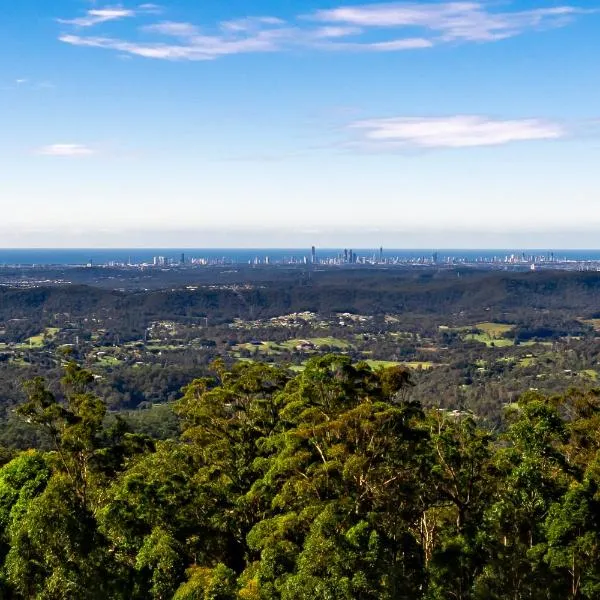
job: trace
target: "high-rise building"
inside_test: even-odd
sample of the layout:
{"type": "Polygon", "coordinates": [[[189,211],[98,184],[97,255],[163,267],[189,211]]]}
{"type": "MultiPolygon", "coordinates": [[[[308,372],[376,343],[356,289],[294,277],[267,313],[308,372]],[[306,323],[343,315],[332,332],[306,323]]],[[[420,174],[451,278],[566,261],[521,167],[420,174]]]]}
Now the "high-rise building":
{"type": "Polygon", "coordinates": [[[379,250],[379,263],[383,263],[383,247],[381,246],[379,250]]]}
{"type": "Polygon", "coordinates": [[[311,249],[311,261],[314,265],[316,262],[316,250],[315,246],[312,246],[311,249]]]}

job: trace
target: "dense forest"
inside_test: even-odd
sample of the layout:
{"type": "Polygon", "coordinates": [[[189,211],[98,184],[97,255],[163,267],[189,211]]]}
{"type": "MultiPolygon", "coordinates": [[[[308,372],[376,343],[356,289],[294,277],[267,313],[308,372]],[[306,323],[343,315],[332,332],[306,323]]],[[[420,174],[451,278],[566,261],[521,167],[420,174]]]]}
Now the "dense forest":
{"type": "Polygon", "coordinates": [[[411,375],[402,367],[374,369],[340,354],[312,357],[300,373],[253,361],[229,367],[217,359],[208,376],[189,383],[173,406],[180,432],[162,442],[132,429],[122,416],[109,413],[92,374],[73,362],[66,364],[59,388],[51,390],[42,378],[26,383],[26,401],[17,408],[18,417],[44,433],[47,450],[3,451],[0,472],[0,582],[2,598],[234,600],[466,599],[591,599],[600,597],[600,393],[573,390],[553,397],[530,391],[506,409],[502,428],[491,430],[471,412],[426,408],[410,399],[411,375]]]}
{"type": "Polygon", "coordinates": [[[436,315],[457,315],[466,311],[475,316],[504,317],[508,314],[514,320],[552,309],[554,319],[576,316],[597,316],[600,304],[600,274],[595,272],[568,272],[512,273],[471,270],[362,270],[352,271],[290,272],[273,269],[262,272],[213,273],[213,278],[197,283],[191,278],[185,287],[122,291],[82,285],[37,287],[26,289],[0,288],[0,322],[10,323],[2,338],[8,341],[18,341],[27,337],[39,327],[70,324],[75,328],[94,319],[119,332],[121,341],[138,338],[152,321],[163,319],[195,319],[209,317],[212,324],[228,322],[235,318],[252,319],[270,317],[296,311],[313,311],[319,313],[345,312],[374,315],[389,313],[430,317],[436,315]]]}

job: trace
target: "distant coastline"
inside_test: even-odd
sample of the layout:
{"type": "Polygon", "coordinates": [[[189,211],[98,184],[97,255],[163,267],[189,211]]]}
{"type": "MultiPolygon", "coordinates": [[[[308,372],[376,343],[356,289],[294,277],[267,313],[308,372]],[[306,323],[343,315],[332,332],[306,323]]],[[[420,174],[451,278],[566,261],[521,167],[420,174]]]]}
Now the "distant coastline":
{"type": "MultiPolygon", "coordinates": [[[[240,264],[247,264],[255,261],[277,263],[294,260],[300,262],[306,257],[310,262],[311,248],[113,248],[76,248],[70,249],[34,248],[28,249],[0,248],[0,265],[47,266],[53,265],[68,266],[87,265],[91,263],[97,265],[106,265],[110,263],[130,264],[151,263],[155,257],[164,257],[175,262],[181,261],[182,254],[185,262],[194,259],[221,260],[225,263],[240,264]]],[[[535,257],[540,260],[575,261],[600,261],[600,249],[565,249],[544,250],[512,249],[383,249],[380,256],[380,248],[354,248],[356,256],[369,258],[373,257],[391,261],[397,259],[410,261],[423,260],[431,261],[434,256],[438,262],[446,262],[450,260],[471,262],[496,260],[501,261],[508,257],[535,257]]],[[[343,256],[344,248],[316,248],[317,260],[328,260],[343,256]]]]}

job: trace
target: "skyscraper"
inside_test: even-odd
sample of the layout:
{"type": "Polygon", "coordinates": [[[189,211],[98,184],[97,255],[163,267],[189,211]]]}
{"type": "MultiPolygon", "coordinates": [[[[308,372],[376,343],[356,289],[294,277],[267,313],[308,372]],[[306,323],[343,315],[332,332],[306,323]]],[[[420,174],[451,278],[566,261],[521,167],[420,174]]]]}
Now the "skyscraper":
{"type": "Polygon", "coordinates": [[[316,250],[315,246],[312,246],[311,249],[311,260],[312,264],[315,264],[316,262],[316,250]]]}

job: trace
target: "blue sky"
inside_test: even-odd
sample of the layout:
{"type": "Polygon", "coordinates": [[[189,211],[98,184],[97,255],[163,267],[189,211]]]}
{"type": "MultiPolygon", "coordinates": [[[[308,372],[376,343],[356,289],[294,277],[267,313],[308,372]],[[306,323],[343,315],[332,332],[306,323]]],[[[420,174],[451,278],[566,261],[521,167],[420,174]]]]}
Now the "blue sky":
{"type": "Polygon", "coordinates": [[[2,164],[0,246],[301,246],[305,245],[415,247],[596,247],[600,238],[600,75],[600,3],[550,0],[373,3],[353,1],[185,0],[157,3],[74,0],[20,0],[3,7],[0,24],[0,158],[2,164]]]}

